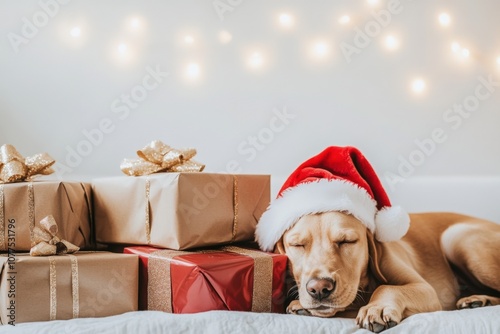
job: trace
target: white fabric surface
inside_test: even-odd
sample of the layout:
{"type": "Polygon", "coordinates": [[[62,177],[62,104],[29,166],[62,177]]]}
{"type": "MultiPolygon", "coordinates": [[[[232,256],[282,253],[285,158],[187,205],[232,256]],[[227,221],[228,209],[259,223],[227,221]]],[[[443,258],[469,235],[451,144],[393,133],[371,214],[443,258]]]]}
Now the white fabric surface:
{"type": "MultiPolygon", "coordinates": [[[[133,312],[105,318],[91,318],[62,321],[27,323],[19,324],[14,327],[7,325],[0,327],[0,333],[26,334],[30,333],[45,334],[83,334],[118,333],[197,333],[242,333],[246,334],[259,333],[337,333],[341,334],[348,333],[362,334],[371,332],[357,328],[353,319],[331,318],[327,319],[303,316],[244,312],[216,311],[194,314],[173,315],[155,311],[144,311],[142,312],[133,312]]],[[[500,333],[500,305],[481,308],[455,311],[447,311],[419,314],[407,318],[399,325],[383,332],[387,334],[400,333],[422,333],[481,334],[500,333]]]]}

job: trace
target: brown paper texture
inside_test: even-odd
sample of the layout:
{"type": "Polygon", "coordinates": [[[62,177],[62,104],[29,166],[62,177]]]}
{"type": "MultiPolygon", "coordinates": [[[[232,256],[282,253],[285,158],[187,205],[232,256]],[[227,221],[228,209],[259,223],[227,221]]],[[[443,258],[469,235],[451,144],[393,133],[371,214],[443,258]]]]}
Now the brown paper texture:
{"type": "Polygon", "coordinates": [[[90,247],[93,241],[91,237],[93,233],[91,225],[91,188],[89,183],[50,181],[31,182],[33,189],[33,201],[30,200],[29,182],[3,184],[3,215],[4,243],[0,245],[0,251],[14,250],[19,251],[29,251],[32,246],[30,231],[30,206],[33,206],[32,211],[36,227],[42,219],[48,215],[53,215],[58,225],[58,237],[68,241],[83,249],[90,247]]]}
{"type": "MultiPolygon", "coordinates": [[[[138,306],[138,255],[119,254],[104,252],[82,252],[74,255],[77,259],[78,265],[78,306],[80,318],[109,316],[137,310],[138,306]]],[[[0,256],[0,321],[5,325],[12,321],[16,323],[50,320],[50,272],[49,257],[32,257],[27,254],[15,254],[15,264],[11,262],[6,254],[0,256]]],[[[56,320],[73,319],[72,271],[70,256],[54,256],[56,277],[56,320]]]]}
{"type": "Polygon", "coordinates": [[[240,241],[253,240],[256,224],[270,202],[270,175],[237,175],[206,173],[160,173],[139,177],[120,177],[96,179],[92,181],[97,242],[148,245],[146,229],[150,226],[150,245],[178,250],[222,244],[240,241]],[[147,181],[149,184],[149,202],[146,196],[147,181]],[[149,208],[149,224],[145,222],[149,208]]]}

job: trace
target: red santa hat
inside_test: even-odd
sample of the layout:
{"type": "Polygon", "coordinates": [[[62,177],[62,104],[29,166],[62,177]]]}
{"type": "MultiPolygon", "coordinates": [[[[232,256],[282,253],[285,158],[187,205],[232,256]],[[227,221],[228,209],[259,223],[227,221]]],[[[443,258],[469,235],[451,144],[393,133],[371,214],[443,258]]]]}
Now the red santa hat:
{"type": "Polygon", "coordinates": [[[290,228],[304,215],[334,211],[340,211],[349,213],[361,221],[374,235],[376,239],[382,242],[394,241],[403,237],[408,230],[410,221],[408,214],[400,207],[391,205],[390,201],[378,177],[370,164],[358,149],[351,147],[340,147],[332,146],[303,163],[291,174],[282,187],[278,194],[277,199],[272,202],[260,219],[256,231],[256,239],[262,249],[268,251],[272,251],[276,243],[286,231],[290,228]]]}

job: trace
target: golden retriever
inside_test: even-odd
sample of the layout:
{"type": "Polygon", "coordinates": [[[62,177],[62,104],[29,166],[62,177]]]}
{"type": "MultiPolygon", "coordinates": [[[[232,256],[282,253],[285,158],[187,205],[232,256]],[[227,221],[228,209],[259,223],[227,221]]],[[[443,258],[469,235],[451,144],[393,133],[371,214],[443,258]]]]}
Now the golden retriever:
{"type": "Polygon", "coordinates": [[[401,240],[384,243],[378,242],[362,223],[350,214],[339,212],[327,212],[318,214],[305,215],[285,233],[275,246],[275,251],[286,254],[289,258],[289,270],[295,281],[296,297],[287,308],[288,313],[325,317],[340,316],[355,317],[360,327],[376,332],[395,326],[407,317],[417,313],[475,307],[500,304],[500,225],[485,220],[452,213],[426,213],[410,215],[411,223],[409,231],[401,240]],[[464,290],[465,281],[471,290],[464,290]]]}

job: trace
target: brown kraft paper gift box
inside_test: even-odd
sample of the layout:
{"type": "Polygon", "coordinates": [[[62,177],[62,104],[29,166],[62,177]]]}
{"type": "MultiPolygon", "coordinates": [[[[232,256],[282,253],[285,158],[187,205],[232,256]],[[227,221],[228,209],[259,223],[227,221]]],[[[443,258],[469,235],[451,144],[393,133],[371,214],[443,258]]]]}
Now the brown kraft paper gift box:
{"type": "Polygon", "coordinates": [[[59,228],[58,237],[66,240],[83,249],[88,248],[92,245],[93,241],[91,202],[91,188],[90,183],[59,181],[36,181],[32,182],[22,182],[6,184],[0,184],[0,251],[29,251],[33,244],[33,230],[40,220],[49,215],[54,216],[59,228]]]}
{"type": "Polygon", "coordinates": [[[91,317],[104,317],[138,310],[138,255],[117,254],[106,252],[80,252],[73,255],[66,255],[33,257],[28,254],[19,254],[11,253],[0,256],[0,319],[3,325],[13,325],[24,322],[56,320],[91,317]]]}
{"type": "Polygon", "coordinates": [[[97,242],[107,243],[149,245],[178,250],[216,245],[240,241],[253,240],[256,225],[260,217],[270,203],[270,175],[238,175],[207,173],[159,173],[147,176],[135,177],[118,177],[94,179],[92,182],[97,242]]]}

